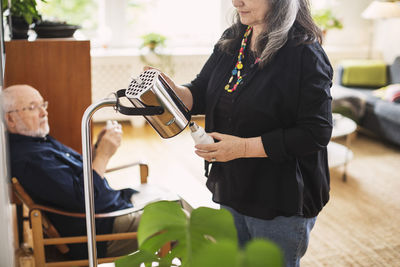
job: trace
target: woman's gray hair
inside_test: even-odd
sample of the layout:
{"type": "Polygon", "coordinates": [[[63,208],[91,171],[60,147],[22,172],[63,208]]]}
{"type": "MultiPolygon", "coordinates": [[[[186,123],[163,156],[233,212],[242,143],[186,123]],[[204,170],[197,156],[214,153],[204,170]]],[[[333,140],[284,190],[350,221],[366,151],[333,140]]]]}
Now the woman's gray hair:
{"type": "MultiPolygon", "coordinates": [[[[294,38],[298,39],[299,43],[308,43],[322,40],[320,31],[313,21],[311,16],[309,2],[308,0],[264,0],[268,2],[268,13],[264,20],[266,27],[257,38],[255,46],[257,56],[260,58],[260,67],[265,66],[286,43],[290,36],[294,38]],[[296,31],[292,30],[296,22],[297,27],[296,31]]],[[[241,24],[239,15],[236,14],[235,22],[230,29],[230,33],[225,34],[217,44],[223,51],[232,52],[235,48],[233,47],[237,39],[241,39],[243,25],[241,24]]]]}

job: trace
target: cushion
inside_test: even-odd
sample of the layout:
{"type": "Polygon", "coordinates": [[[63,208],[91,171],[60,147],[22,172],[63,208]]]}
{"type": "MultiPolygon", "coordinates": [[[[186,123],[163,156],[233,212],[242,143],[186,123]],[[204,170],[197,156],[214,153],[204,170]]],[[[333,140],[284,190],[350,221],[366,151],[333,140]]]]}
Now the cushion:
{"type": "MultiPolygon", "coordinates": [[[[332,112],[343,114],[341,115],[348,117],[357,122],[359,122],[364,115],[366,104],[366,100],[367,96],[364,93],[335,84],[332,87],[331,92],[333,100],[332,101],[332,112]]],[[[364,91],[369,91],[367,90],[361,90],[364,91]]]]}
{"type": "Polygon", "coordinates": [[[378,60],[346,60],[341,62],[341,64],[343,71],[341,83],[345,86],[366,87],[381,87],[387,85],[387,65],[384,61],[378,60]]]}
{"type": "Polygon", "coordinates": [[[396,58],[392,64],[389,69],[390,69],[390,83],[393,84],[400,83],[400,56],[396,58]]]}
{"type": "Polygon", "coordinates": [[[384,100],[392,102],[400,103],[400,84],[392,84],[373,91],[373,94],[378,97],[384,100]]]}

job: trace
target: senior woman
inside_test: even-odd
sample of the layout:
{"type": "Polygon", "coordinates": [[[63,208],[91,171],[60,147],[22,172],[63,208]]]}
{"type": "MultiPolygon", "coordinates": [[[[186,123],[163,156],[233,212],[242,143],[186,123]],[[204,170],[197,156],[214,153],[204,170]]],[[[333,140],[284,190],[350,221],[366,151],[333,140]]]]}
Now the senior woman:
{"type": "Polygon", "coordinates": [[[196,154],[213,164],[208,175],[207,187],[213,194],[213,200],[232,213],[241,245],[254,238],[266,238],[278,244],[284,252],[286,266],[299,266],[300,258],[304,255],[308,245],[309,235],[318,214],[329,199],[329,174],[326,147],[330,139],[332,129],[330,88],[332,83],[332,69],[328,59],[321,46],[321,32],[311,19],[308,0],[232,0],[237,12],[237,20],[223,35],[216,45],[212,54],[196,78],[189,84],[182,86],[167,78],[178,95],[193,114],[205,114],[206,131],[218,142],[212,144],[196,146],[196,154]]]}

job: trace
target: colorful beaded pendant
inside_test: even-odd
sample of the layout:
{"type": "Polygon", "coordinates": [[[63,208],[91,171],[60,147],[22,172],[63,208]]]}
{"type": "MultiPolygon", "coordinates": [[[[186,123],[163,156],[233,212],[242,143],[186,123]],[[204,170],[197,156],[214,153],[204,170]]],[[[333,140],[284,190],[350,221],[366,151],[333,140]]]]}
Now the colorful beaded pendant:
{"type": "MultiPolygon", "coordinates": [[[[232,70],[232,74],[228,82],[224,88],[226,91],[230,93],[235,91],[240,83],[242,82],[243,78],[241,75],[241,70],[243,69],[243,65],[242,61],[244,58],[244,52],[246,48],[247,44],[248,38],[252,31],[252,27],[248,26],[245,32],[242,40],[237,62],[235,65],[234,69],[232,70]],[[235,76],[237,76],[237,78],[236,82],[231,89],[231,84],[235,76]]],[[[259,59],[258,57],[255,62],[256,64],[259,60],[259,59]]]]}

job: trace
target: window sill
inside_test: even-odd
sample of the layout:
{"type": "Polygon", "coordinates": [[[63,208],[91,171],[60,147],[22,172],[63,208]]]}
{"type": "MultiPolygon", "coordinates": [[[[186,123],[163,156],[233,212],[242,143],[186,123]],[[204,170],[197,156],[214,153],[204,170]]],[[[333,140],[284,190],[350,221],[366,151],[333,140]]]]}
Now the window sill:
{"type": "MultiPolygon", "coordinates": [[[[147,54],[148,50],[144,49],[130,48],[91,48],[91,57],[112,57],[135,56],[139,56],[143,54],[147,54]]],[[[212,52],[212,48],[208,47],[179,47],[181,48],[168,49],[164,49],[158,53],[164,55],[184,56],[191,55],[210,55],[212,52]]]]}

